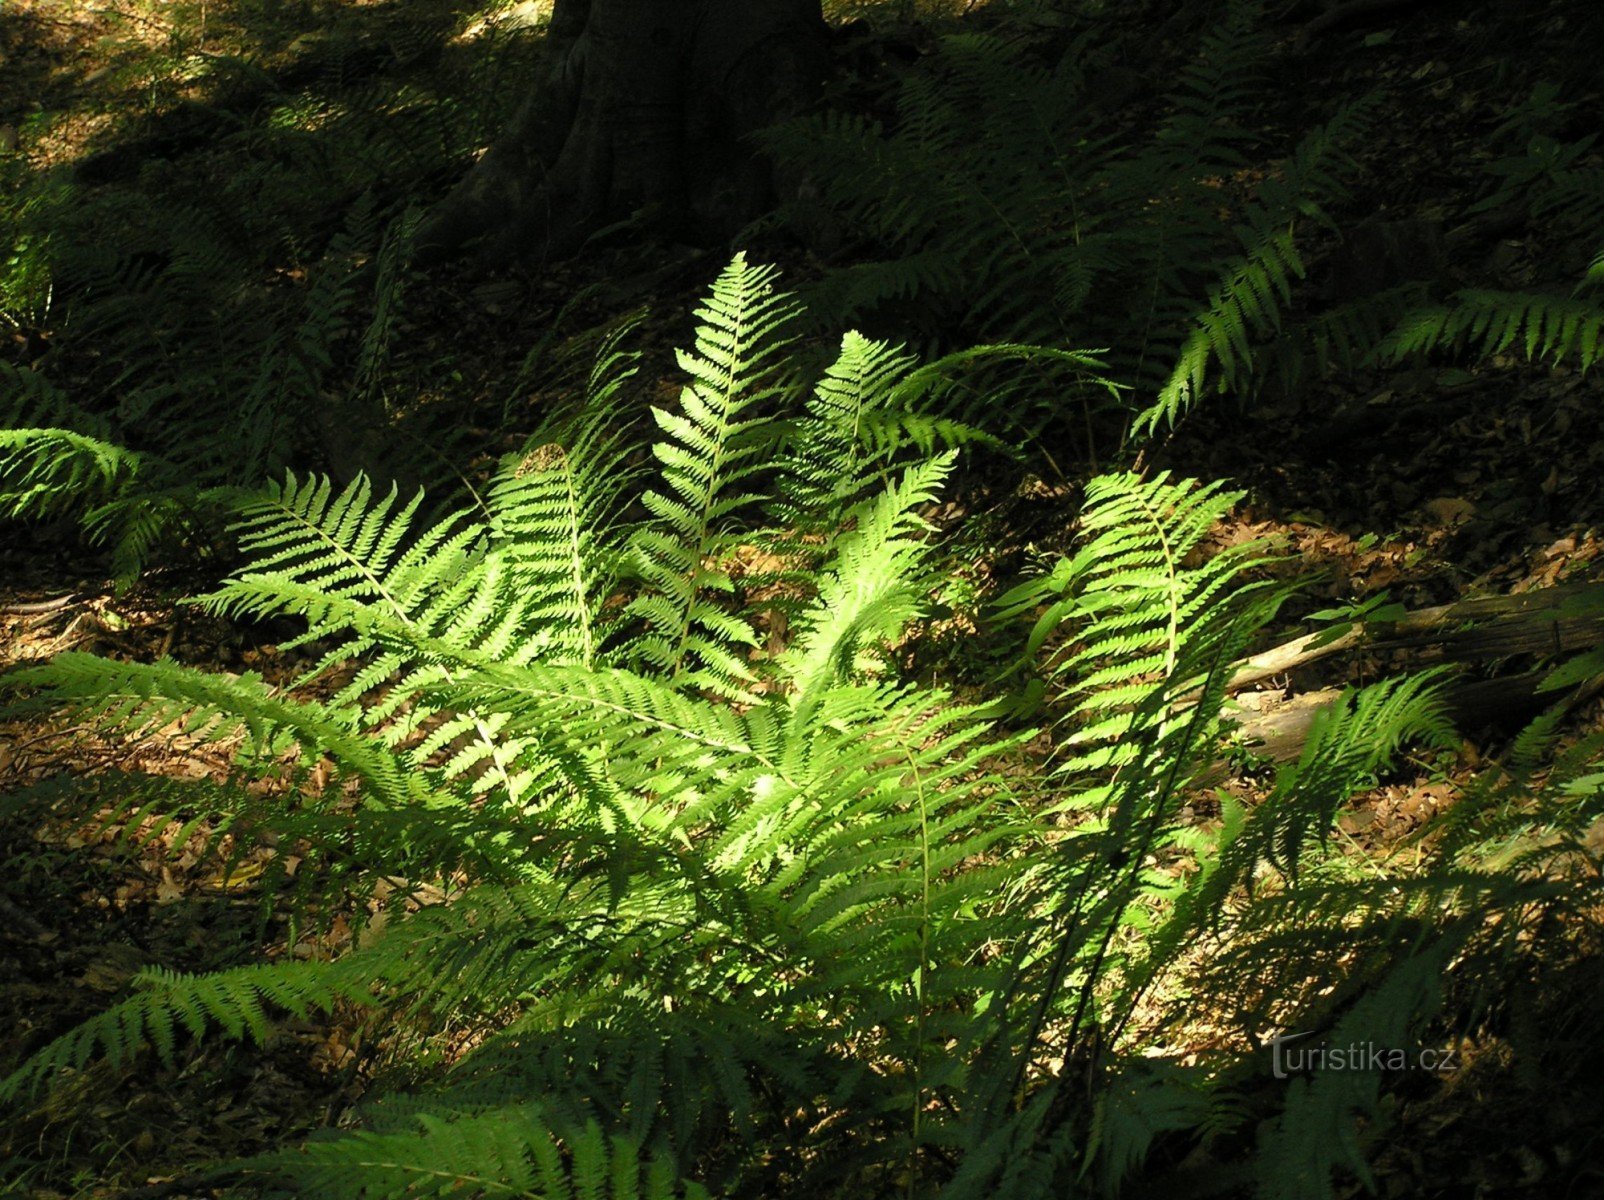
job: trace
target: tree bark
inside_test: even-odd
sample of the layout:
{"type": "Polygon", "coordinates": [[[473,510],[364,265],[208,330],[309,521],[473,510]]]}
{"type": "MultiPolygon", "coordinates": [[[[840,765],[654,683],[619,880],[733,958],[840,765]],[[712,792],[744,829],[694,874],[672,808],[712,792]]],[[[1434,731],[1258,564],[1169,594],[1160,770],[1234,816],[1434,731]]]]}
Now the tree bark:
{"type": "Polygon", "coordinates": [[[557,0],[549,32],[550,62],[509,127],[425,223],[416,242],[421,259],[438,259],[476,240],[487,257],[557,258],[571,254],[600,228],[640,215],[676,237],[726,235],[758,213],[770,197],[770,173],[748,141],[749,135],[812,104],[828,63],[827,37],[819,0],[557,0]]]}

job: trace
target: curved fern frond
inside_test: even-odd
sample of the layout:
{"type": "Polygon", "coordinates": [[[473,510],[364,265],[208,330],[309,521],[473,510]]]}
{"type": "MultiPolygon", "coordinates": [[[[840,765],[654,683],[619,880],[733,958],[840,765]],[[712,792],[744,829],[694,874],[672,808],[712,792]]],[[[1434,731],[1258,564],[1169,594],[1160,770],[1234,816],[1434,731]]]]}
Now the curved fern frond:
{"type": "Polygon", "coordinates": [[[336,1198],[357,1194],[376,1200],[421,1197],[535,1197],[550,1200],[711,1200],[703,1187],[680,1179],[671,1158],[646,1154],[624,1134],[608,1134],[593,1120],[583,1127],[557,1132],[539,1105],[527,1104],[501,1107],[448,1120],[421,1114],[409,1130],[382,1133],[356,1132],[289,1151],[244,1161],[235,1168],[287,1184],[299,1195],[336,1198]]]}
{"type": "Polygon", "coordinates": [[[597,627],[597,615],[620,570],[623,548],[613,529],[620,496],[634,475],[625,465],[630,446],[607,426],[612,414],[604,404],[592,417],[571,430],[560,427],[533,437],[523,452],[506,460],[491,487],[488,502],[492,518],[491,545],[508,564],[510,592],[521,597],[522,635],[538,648],[536,656],[548,662],[574,661],[587,666],[595,664],[604,632],[597,627]]]}
{"type": "Polygon", "coordinates": [[[95,503],[121,490],[139,475],[144,465],[143,456],[107,441],[63,429],[39,428],[0,429],[0,515],[19,517],[45,516],[61,511],[95,507],[95,503]]]}
{"type": "Polygon", "coordinates": [[[1436,351],[1448,351],[1483,358],[1507,352],[1556,364],[1574,361],[1584,372],[1604,356],[1604,308],[1589,300],[1532,293],[1467,290],[1459,293],[1450,304],[1420,308],[1406,315],[1373,352],[1374,361],[1391,364],[1436,351]]]}
{"type": "MultiPolygon", "coordinates": [[[[1150,710],[1160,694],[1170,697],[1156,712],[1190,694],[1221,656],[1231,653],[1276,609],[1282,593],[1266,583],[1249,583],[1245,575],[1266,561],[1260,542],[1225,549],[1197,566],[1187,565],[1206,536],[1242,497],[1218,483],[1171,482],[1167,472],[1148,480],[1129,474],[1100,477],[1088,482],[1081,520],[1082,547],[1044,579],[1024,584],[1002,600],[1003,614],[1027,612],[1046,603],[1030,634],[1026,652],[1033,655],[1068,622],[1075,640],[1051,665],[1054,676],[1069,678],[1069,718],[1077,725],[1064,744],[1073,751],[1061,769],[1074,772],[1128,762],[1135,749],[1129,741],[1136,713],[1150,710]]],[[[1174,732],[1181,724],[1159,717],[1174,732]]]]}
{"type": "Polygon", "coordinates": [[[924,594],[917,568],[925,548],[910,535],[928,527],[915,514],[916,507],[933,501],[956,456],[951,452],[926,464],[911,468],[887,492],[856,510],[856,529],[837,538],[827,570],[819,577],[817,597],[799,618],[800,634],[784,667],[784,678],[796,689],[793,703],[798,714],[809,713],[835,684],[851,675],[860,648],[897,635],[916,614],[924,594]]]}
{"type": "Polygon", "coordinates": [[[898,347],[851,332],[844,336],[839,353],[815,388],[797,425],[793,450],[785,463],[777,513],[779,520],[802,524],[806,529],[829,533],[839,527],[844,510],[854,504],[867,484],[864,421],[880,411],[894,387],[911,371],[916,360],[898,347]]]}
{"type": "Polygon", "coordinates": [[[1254,340],[1271,335],[1279,326],[1281,312],[1291,301],[1291,281],[1304,276],[1304,267],[1289,230],[1281,230],[1268,234],[1231,268],[1229,276],[1214,289],[1181,350],[1178,361],[1153,403],[1136,418],[1134,427],[1138,433],[1151,433],[1162,423],[1172,426],[1203,392],[1210,366],[1218,366],[1222,387],[1233,387],[1255,358],[1254,340]]]}
{"type": "Polygon", "coordinates": [[[122,662],[74,652],[57,656],[47,664],[16,671],[6,677],[7,690],[40,690],[36,703],[55,703],[106,729],[135,734],[173,727],[179,732],[215,743],[238,742],[237,754],[261,760],[293,750],[308,767],[325,754],[365,783],[369,802],[388,809],[425,801],[432,794],[427,781],[406,769],[383,745],[363,735],[348,717],[316,703],[283,699],[254,672],[235,677],[198,672],[166,660],[149,664],[122,662]]]}
{"type": "Polygon", "coordinates": [[[147,968],[134,977],[135,994],[47,1045],[0,1083],[0,1102],[13,1102],[61,1071],[80,1069],[97,1056],[104,1056],[116,1067],[151,1046],[165,1062],[172,1063],[181,1031],[200,1041],[212,1027],[220,1027],[231,1039],[266,1042],[274,1008],[299,1016],[330,1009],[339,1002],[362,1003],[371,999],[362,986],[345,987],[320,964],[296,963],[248,966],[204,975],[185,975],[158,968],[147,968]]]}
{"type": "Polygon", "coordinates": [[[253,614],[282,613],[304,617],[309,627],[299,640],[334,639],[336,644],[301,684],[338,664],[365,657],[361,668],[331,700],[331,707],[382,733],[383,745],[406,747],[414,767],[424,767],[461,736],[470,739],[444,766],[448,777],[472,777],[477,791],[500,783],[514,802],[521,800],[531,780],[510,768],[519,747],[500,743],[492,720],[470,711],[441,716],[440,709],[416,703],[424,689],[453,680],[452,660],[464,653],[510,654],[513,645],[530,654],[536,647],[524,638],[524,608],[509,596],[510,573],[501,557],[488,551],[486,530],[462,517],[449,517],[419,532],[411,527],[422,494],[403,505],[395,489],[377,499],[364,475],[336,494],[328,480],[299,481],[291,474],[285,483],[241,500],[240,544],[255,557],[252,565],[203,601],[218,612],[253,614]]]}

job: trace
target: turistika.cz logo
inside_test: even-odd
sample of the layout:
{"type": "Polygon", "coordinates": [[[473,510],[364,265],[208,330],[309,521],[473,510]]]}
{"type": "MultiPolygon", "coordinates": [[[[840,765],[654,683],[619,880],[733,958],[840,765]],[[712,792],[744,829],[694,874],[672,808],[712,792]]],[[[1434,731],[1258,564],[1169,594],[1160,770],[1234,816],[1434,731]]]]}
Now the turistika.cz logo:
{"type": "Polygon", "coordinates": [[[1456,1067],[1455,1051],[1451,1048],[1385,1046],[1371,1041],[1359,1040],[1339,1045],[1293,1045],[1311,1033],[1282,1034],[1269,1040],[1272,1053],[1272,1073],[1276,1079],[1285,1079],[1292,1075],[1326,1071],[1400,1072],[1417,1070],[1442,1073],[1452,1071],[1456,1067]]]}

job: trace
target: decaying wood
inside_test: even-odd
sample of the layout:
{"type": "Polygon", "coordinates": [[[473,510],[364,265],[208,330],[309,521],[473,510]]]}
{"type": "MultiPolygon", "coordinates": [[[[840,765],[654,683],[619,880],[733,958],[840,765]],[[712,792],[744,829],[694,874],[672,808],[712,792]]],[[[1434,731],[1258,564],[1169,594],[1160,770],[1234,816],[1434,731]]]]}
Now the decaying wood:
{"type": "MultiPolygon", "coordinates": [[[[1538,691],[1538,686],[1549,672],[1540,670],[1486,680],[1459,680],[1446,683],[1442,695],[1449,716],[1459,728],[1514,728],[1539,713],[1545,706],[1563,698],[1562,694],[1538,691]]],[[[1289,698],[1263,710],[1246,712],[1238,725],[1237,736],[1253,753],[1277,762],[1294,760],[1301,754],[1315,720],[1344,696],[1345,688],[1324,688],[1289,698]]],[[[1215,782],[1230,773],[1220,763],[1206,775],[1215,782]]],[[[1597,681],[1578,690],[1597,691],[1597,681]]]]}
{"type": "Polygon", "coordinates": [[[1303,636],[1238,662],[1228,686],[1234,692],[1354,648],[1384,651],[1429,647],[1441,648],[1441,657],[1453,661],[1473,661],[1519,654],[1563,654],[1604,642],[1604,582],[1548,588],[1516,595],[1476,598],[1412,612],[1393,622],[1356,623],[1347,632],[1320,645],[1324,632],[1303,636]],[[1596,603],[1583,602],[1590,596],[1596,603]]]}
{"type": "Polygon", "coordinates": [[[69,594],[50,599],[38,601],[16,603],[0,607],[0,616],[12,617],[47,614],[59,611],[71,605],[76,599],[75,595],[69,594]]]}
{"type": "MultiPolygon", "coordinates": [[[[1517,595],[1477,598],[1409,613],[1395,622],[1356,625],[1336,639],[1319,646],[1320,633],[1296,639],[1239,662],[1228,687],[1235,692],[1342,652],[1360,648],[1375,650],[1430,649],[1435,661],[1466,662],[1523,654],[1562,654],[1588,649],[1604,641],[1604,582],[1550,588],[1517,595]]],[[[1450,717],[1459,728],[1515,728],[1550,704],[1567,699],[1576,702],[1604,691],[1604,678],[1594,679],[1564,694],[1538,690],[1547,670],[1533,670],[1495,678],[1449,680],[1441,693],[1450,717]]],[[[1329,687],[1281,698],[1254,694],[1240,696],[1237,737],[1252,751],[1278,763],[1298,758],[1319,715],[1341,699],[1345,689],[1329,687]]],[[[1204,773],[1203,784],[1217,783],[1232,774],[1229,765],[1219,761],[1204,773]]]]}

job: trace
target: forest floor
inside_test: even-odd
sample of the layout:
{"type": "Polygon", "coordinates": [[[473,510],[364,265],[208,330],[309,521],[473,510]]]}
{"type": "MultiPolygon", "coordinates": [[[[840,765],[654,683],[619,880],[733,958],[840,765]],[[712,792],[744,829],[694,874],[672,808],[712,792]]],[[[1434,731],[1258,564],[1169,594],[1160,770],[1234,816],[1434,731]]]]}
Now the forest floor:
{"type": "MultiPolygon", "coordinates": [[[[1200,411],[1153,458],[1189,476],[1234,479],[1249,495],[1217,543],[1274,536],[1315,581],[1288,610],[1281,636],[1296,636],[1308,611],[1387,598],[1410,609],[1600,578],[1604,523],[1604,385],[1599,374],[1532,368],[1509,359],[1473,369],[1357,373],[1251,411],[1200,411]]],[[[354,936],[344,915],[315,930],[292,930],[257,882],[265,849],[223,864],[200,830],[113,825],[99,831],[40,819],[0,795],[0,1069],[97,1010],[146,964],[193,971],[267,955],[332,956],[354,936]]],[[[113,1069],[87,1070],[41,1122],[0,1139],[44,1164],[22,1194],[38,1197],[152,1195],[187,1162],[254,1152],[326,1123],[362,1091],[370,1048],[352,1023],[292,1022],[266,1050],[211,1050],[176,1071],[149,1066],[142,1085],[101,1091],[113,1069]],[[117,1177],[89,1177],[80,1164],[111,1160],[117,1177]]],[[[0,13],[0,155],[24,155],[33,171],[99,156],[110,179],[125,175],[118,155],[148,153],[161,118],[190,99],[182,73],[197,8],[13,0],[0,13]]],[[[480,461],[517,443],[543,398],[519,373],[527,349],[554,328],[565,299],[590,289],[562,318],[565,330],[604,321],[642,304],[655,314],[642,336],[659,349],[672,343],[717,261],[682,248],[649,247],[528,275],[440,275],[409,312],[408,361],[450,364],[481,412],[500,406],[506,422],[484,421],[480,461]]],[[[279,650],[274,632],[200,615],[182,602],[208,585],[206,566],[160,570],[122,591],[96,559],[51,531],[0,525],[0,669],[74,649],[287,677],[297,660],[279,650]]],[[[1461,206],[1485,153],[1486,97],[1500,52],[1483,42],[1480,60],[1463,58],[1463,5],[1415,4],[1381,16],[1332,54],[1306,60],[1308,92],[1360,92],[1381,72],[1403,83],[1410,102],[1389,113],[1369,147],[1352,208],[1412,216],[1461,206]]],[[[1604,1156],[1595,1115],[1564,1101],[1561,1088],[1520,1078],[1496,1038],[1469,1049],[1459,1077],[1410,1099],[1375,1173],[1382,1195],[1540,1196],[1580,1155],[1604,1156]]],[[[54,779],[81,791],[113,767],[184,779],[223,778],[228,764],[215,746],[196,750],[168,729],[116,745],[33,718],[0,722],[0,789],[54,779]]],[[[1469,725],[1458,754],[1407,765],[1357,803],[1339,838],[1359,864],[1407,851],[1409,836],[1506,746],[1508,724],[1469,725]]],[[[1073,520],[1074,480],[1020,480],[996,473],[970,479],[960,502],[997,532],[985,571],[1006,578],[1033,552],[1063,544],[1073,520]]],[[[285,70],[343,27],[246,20],[253,8],[213,4],[199,49],[285,70]]],[[[382,72],[429,71],[433,60],[411,59],[419,25],[367,24],[358,0],[307,7],[350,21],[382,72]]],[[[1551,268],[1562,251],[1530,233],[1486,244],[1476,278],[1518,285],[1551,268]]],[[[1265,685],[1273,697],[1374,679],[1399,663],[1360,655],[1333,659],[1265,685]]],[[[436,36],[464,37],[474,5],[420,4],[436,36]]],[[[1604,701],[1591,698],[1569,714],[1571,735],[1604,727],[1604,701]]],[[[497,7],[491,20],[539,21],[538,5],[497,7]]],[[[1567,9],[1538,3],[1521,20],[1550,27],[1567,9]]],[[[201,161],[204,144],[170,151],[201,161]]]]}

